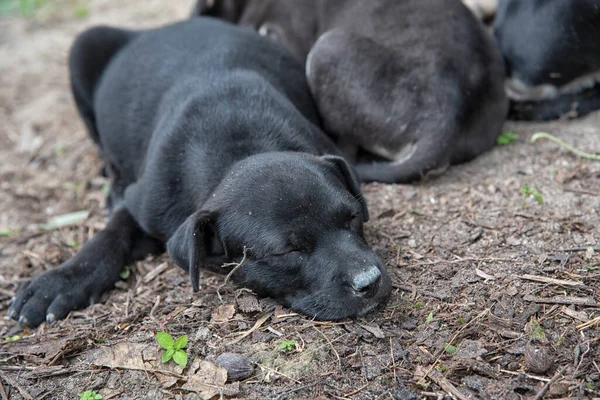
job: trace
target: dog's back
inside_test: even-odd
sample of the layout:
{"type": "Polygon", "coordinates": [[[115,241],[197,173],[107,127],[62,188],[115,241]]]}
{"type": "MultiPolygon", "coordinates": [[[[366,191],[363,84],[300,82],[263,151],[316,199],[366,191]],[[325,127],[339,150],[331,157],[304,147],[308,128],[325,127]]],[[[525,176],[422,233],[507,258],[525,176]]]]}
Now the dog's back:
{"type": "Polygon", "coordinates": [[[253,154],[283,150],[308,152],[314,154],[336,154],[335,146],[318,128],[318,117],[310,95],[301,63],[286,49],[251,32],[211,19],[194,19],[152,30],[135,33],[107,28],[88,32],[75,46],[71,54],[77,54],[79,46],[88,53],[104,50],[90,46],[96,33],[107,37],[106,29],[122,33],[124,44],[110,47],[115,53],[101,73],[77,72],[79,68],[91,68],[85,64],[71,64],[73,76],[98,76],[94,83],[73,87],[88,87],[93,93],[84,93],[82,97],[93,99],[93,118],[104,161],[108,164],[112,182],[111,201],[114,207],[124,201],[145,230],[161,236],[151,225],[175,225],[182,222],[170,215],[172,204],[192,209],[195,204],[206,199],[234,163],[253,154]],[[159,199],[164,212],[160,221],[145,222],[148,208],[156,207],[153,198],[159,199]],[[177,190],[187,191],[196,186],[194,198],[177,199],[177,190]]]}

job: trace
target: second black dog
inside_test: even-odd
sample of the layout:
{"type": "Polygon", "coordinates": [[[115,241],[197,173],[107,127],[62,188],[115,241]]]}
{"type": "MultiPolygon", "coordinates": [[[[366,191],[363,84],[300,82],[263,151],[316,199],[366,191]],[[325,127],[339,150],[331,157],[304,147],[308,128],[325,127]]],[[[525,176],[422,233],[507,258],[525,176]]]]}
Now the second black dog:
{"type": "Polygon", "coordinates": [[[500,0],[494,26],[495,36],[504,56],[508,77],[506,84],[507,93],[511,99],[510,118],[520,120],[550,120],[562,117],[576,117],[600,108],[600,10],[600,0],[546,0],[542,1],[500,0]]]}
{"type": "Polygon", "coordinates": [[[105,230],[96,234],[74,257],[58,268],[44,272],[20,288],[9,314],[30,327],[65,317],[71,310],[87,306],[116,282],[123,266],[150,253],[166,249],[175,262],[189,273],[194,291],[199,289],[199,267],[239,260],[248,247],[247,259],[232,278],[261,295],[272,296],[294,309],[321,319],[337,319],[366,313],[389,295],[391,284],[384,267],[364,241],[362,225],[369,215],[353,172],[342,158],[327,153],[337,153],[333,144],[317,126],[318,121],[301,64],[281,46],[263,39],[255,33],[208,19],[196,19],[153,30],[138,32],[102,27],[83,32],[74,44],[70,59],[71,80],[77,106],[94,141],[98,144],[112,180],[110,199],[112,214],[105,230]]]}

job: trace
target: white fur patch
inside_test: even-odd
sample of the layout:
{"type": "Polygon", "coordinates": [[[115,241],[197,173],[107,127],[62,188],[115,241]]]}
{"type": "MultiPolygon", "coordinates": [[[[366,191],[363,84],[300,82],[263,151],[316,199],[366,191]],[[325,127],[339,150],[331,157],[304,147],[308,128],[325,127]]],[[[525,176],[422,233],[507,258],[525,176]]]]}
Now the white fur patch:
{"type": "Polygon", "coordinates": [[[385,148],[381,146],[374,146],[366,148],[372,153],[378,155],[387,159],[398,163],[402,163],[407,161],[414,155],[417,150],[418,146],[414,143],[409,143],[403,147],[399,150],[392,150],[385,148]]]}
{"type": "Polygon", "coordinates": [[[573,94],[592,87],[598,82],[600,82],[600,70],[596,72],[582,76],[562,86],[557,86],[546,84],[535,86],[529,86],[517,78],[513,77],[505,80],[505,89],[507,94],[510,99],[518,101],[527,101],[529,100],[536,101],[548,99],[552,99],[564,94],[573,94]]]}

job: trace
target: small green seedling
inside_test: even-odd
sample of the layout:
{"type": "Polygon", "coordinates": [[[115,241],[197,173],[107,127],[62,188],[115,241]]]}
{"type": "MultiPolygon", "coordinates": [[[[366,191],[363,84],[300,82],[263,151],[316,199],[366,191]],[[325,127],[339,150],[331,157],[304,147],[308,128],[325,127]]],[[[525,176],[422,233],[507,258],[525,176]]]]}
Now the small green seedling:
{"type": "Polygon", "coordinates": [[[76,18],[84,18],[88,16],[89,14],[89,9],[87,5],[85,4],[79,4],[74,8],[73,13],[76,18]]]}
{"type": "Polygon", "coordinates": [[[414,304],[414,308],[417,309],[418,309],[422,308],[422,303],[420,301],[416,301],[414,304]]]}
{"type": "Polygon", "coordinates": [[[430,312],[427,317],[426,319],[426,323],[429,323],[433,321],[434,317],[434,316],[433,312],[430,312]]]}
{"type": "Polygon", "coordinates": [[[497,139],[497,144],[500,145],[507,145],[512,143],[518,140],[518,135],[512,132],[503,132],[497,139]]]}
{"type": "Polygon", "coordinates": [[[130,277],[131,273],[131,268],[128,266],[124,266],[122,270],[119,275],[122,280],[126,280],[130,277]]]}
{"type": "Polygon", "coordinates": [[[184,335],[174,340],[172,336],[165,332],[158,332],[156,335],[156,339],[159,344],[164,350],[162,357],[162,363],[165,363],[172,359],[177,364],[184,367],[187,365],[187,355],[183,348],[187,347],[188,336],[184,335]]]}
{"type": "Polygon", "coordinates": [[[538,189],[534,187],[530,187],[530,186],[526,184],[521,187],[521,192],[525,197],[526,198],[533,195],[534,199],[539,203],[537,204],[543,205],[544,201],[543,197],[541,193],[538,189]]]}
{"type": "Polygon", "coordinates": [[[0,237],[10,237],[14,234],[13,233],[12,229],[8,228],[4,228],[6,229],[0,229],[0,237]]]}
{"type": "Polygon", "coordinates": [[[586,266],[586,270],[590,272],[593,271],[597,271],[599,267],[597,266],[599,265],[588,265],[590,266],[586,266]]]}
{"type": "Polygon", "coordinates": [[[103,399],[103,396],[102,395],[97,393],[94,391],[89,390],[82,393],[78,394],[80,400],[99,400],[103,399]]]}
{"type": "Polygon", "coordinates": [[[294,340],[283,340],[279,346],[279,349],[285,352],[289,352],[295,349],[296,341],[294,340]]]}
{"type": "Polygon", "coordinates": [[[588,390],[593,391],[595,390],[595,386],[590,382],[586,382],[586,386],[588,390]]]}
{"type": "Polygon", "coordinates": [[[5,343],[10,342],[18,341],[20,338],[21,340],[21,336],[17,334],[14,335],[5,337],[4,340],[5,343]]]}
{"type": "Polygon", "coordinates": [[[458,351],[456,347],[450,344],[445,344],[444,349],[445,352],[451,355],[456,354],[457,350],[458,351]]]}

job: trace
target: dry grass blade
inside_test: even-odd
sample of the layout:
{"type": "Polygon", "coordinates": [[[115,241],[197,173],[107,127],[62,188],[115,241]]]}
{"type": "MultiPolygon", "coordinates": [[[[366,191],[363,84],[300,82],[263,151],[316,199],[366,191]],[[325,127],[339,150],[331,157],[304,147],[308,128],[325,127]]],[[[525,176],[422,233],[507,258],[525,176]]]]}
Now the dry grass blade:
{"type": "Polygon", "coordinates": [[[539,282],[567,286],[585,286],[582,282],[563,280],[541,276],[525,274],[526,275],[517,276],[521,279],[529,280],[539,282]]]}
{"type": "Polygon", "coordinates": [[[268,319],[271,315],[273,313],[267,313],[258,319],[252,328],[240,334],[240,336],[227,344],[227,345],[231,345],[235,344],[239,342],[256,330],[260,328],[268,319]]]}
{"type": "Polygon", "coordinates": [[[581,331],[594,325],[599,324],[600,324],[600,316],[597,317],[584,323],[578,325],[577,328],[578,331],[581,331]]]}

